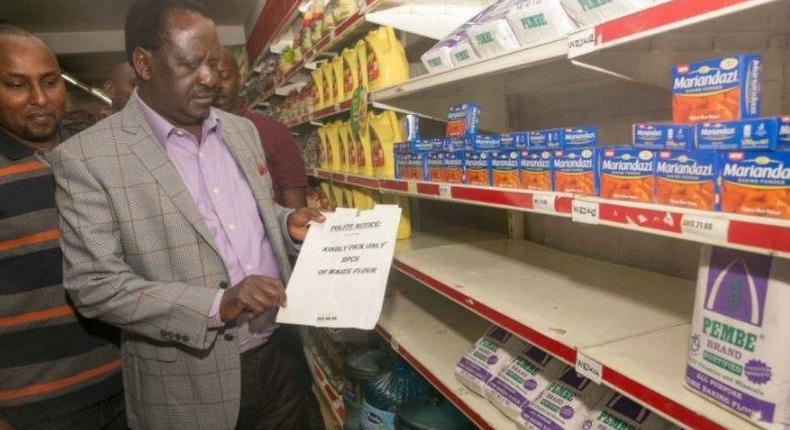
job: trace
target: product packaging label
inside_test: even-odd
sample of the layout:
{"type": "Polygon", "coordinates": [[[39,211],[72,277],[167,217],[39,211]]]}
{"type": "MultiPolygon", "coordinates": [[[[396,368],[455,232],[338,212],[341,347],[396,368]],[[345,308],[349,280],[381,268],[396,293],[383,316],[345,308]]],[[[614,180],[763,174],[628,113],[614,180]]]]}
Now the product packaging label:
{"type": "Polygon", "coordinates": [[[517,188],[519,185],[519,161],[520,151],[516,150],[503,150],[492,154],[492,185],[496,187],[511,188],[517,188]]]}
{"type": "Polygon", "coordinates": [[[457,138],[468,137],[476,135],[479,127],[479,117],[480,105],[476,103],[464,103],[454,105],[450,107],[448,115],[448,122],[446,128],[446,136],[457,138]]]}
{"type": "Polygon", "coordinates": [[[524,345],[524,342],[499,327],[494,326],[481,338],[471,348],[458,362],[455,369],[455,375],[460,382],[480,395],[484,395],[484,391],[488,381],[496,375],[513,360],[513,358],[524,345]]]}
{"type": "Polygon", "coordinates": [[[683,151],[692,150],[694,146],[694,130],[693,126],[685,124],[663,124],[659,123],[651,124],[638,123],[633,125],[633,146],[636,148],[652,150],[674,150],[683,151]]]}
{"type": "Polygon", "coordinates": [[[598,143],[598,131],[597,127],[587,126],[585,127],[578,127],[561,129],[560,141],[561,149],[568,149],[591,148],[595,147],[598,143]]]}
{"type": "Polygon", "coordinates": [[[522,150],[520,154],[520,188],[537,191],[553,191],[553,152],[548,150],[522,150]]]}
{"type": "Polygon", "coordinates": [[[578,149],[576,150],[565,150],[555,151],[553,159],[554,190],[558,192],[563,192],[590,195],[598,195],[598,151],[593,149],[578,149]]]}
{"type": "Polygon", "coordinates": [[[466,138],[465,148],[470,148],[474,151],[495,151],[501,149],[501,137],[498,135],[477,135],[466,138]]]}
{"type": "Polygon", "coordinates": [[[760,55],[749,54],[722,58],[716,58],[674,66],[672,72],[673,110],[673,121],[678,123],[733,120],[758,117],[760,110],[761,86],[760,82],[761,64],[760,55]]]}
{"type": "Polygon", "coordinates": [[[613,147],[600,149],[600,197],[607,198],[644,202],[648,203],[653,202],[654,187],[655,183],[654,173],[656,158],[652,151],[627,147],[613,147]]]}
{"type": "Polygon", "coordinates": [[[461,184],[465,183],[465,151],[445,151],[444,164],[444,173],[443,175],[446,182],[451,183],[461,184]]]}
{"type": "Polygon", "coordinates": [[[509,417],[518,420],[522,409],[527,403],[535,400],[551,382],[568,367],[537,347],[527,345],[514,360],[497,375],[489,381],[485,396],[498,408],[509,417]]]}
{"type": "Polygon", "coordinates": [[[501,149],[527,149],[528,133],[526,132],[511,132],[509,133],[505,133],[501,135],[501,149]]]}
{"type": "Polygon", "coordinates": [[[530,403],[524,407],[521,416],[526,422],[527,428],[538,430],[554,430],[579,428],[601,398],[612,391],[607,388],[593,383],[588,379],[578,375],[573,368],[568,368],[561,376],[552,382],[535,401],[530,403]]]}
{"type": "Polygon", "coordinates": [[[532,131],[528,132],[528,139],[527,148],[533,150],[552,150],[561,148],[562,129],[548,129],[544,130],[532,131]]]}
{"type": "Polygon", "coordinates": [[[587,430],[668,430],[670,425],[669,423],[632,400],[619,393],[615,393],[608,397],[604,397],[589,417],[583,424],[581,428],[587,430]]]}
{"type": "Polygon", "coordinates": [[[430,181],[437,182],[446,182],[444,166],[445,153],[442,151],[435,151],[428,154],[427,159],[427,168],[428,174],[426,179],[430,181]]]}
{"type": "Polygon", "coordinates": [[[687,385],[693,390],[720,404],[753,420],[765,423],[789,423],[790,382],[787,352],[790,348],[790,338],[785,334],[788,322],[787,301],[790,297],[790,264],[784,259],[730,249],[707,246],[703,248],[698,278],[686,379],[687,385]]]}
{"type": "Polygon", "coordinates": [[[780,118],[779,131],[779,135],[778,150],[790,150],[790,116],[784,116],[780,118]]]}
{"type": "Polygon", "coordinates": [[[655,169],[655,202],[661,204],[712,211],[718,211],[720,207],[719,178],[722,160],[722,154],[715,151],[658,151],[655,169]]]}
{"type": "Polygon", "coordinates": [[[747,152],[734,151],[726,154],[723,163],[721,177],[721,211],[728,212],[790,219],[790,151],[764,152],[753,151],[747,152]]]}
{"type": "Polygon", "coordinates": [[[704,150],[775,150],[779,140],[779,118],[759,118],[755,119],[697,124],[695,128],[697,148],[704,150]]]}
{"type": "Polygon", "coordinates": [[[395,413],[381,410],[372,406],[364,401],[360,419],[360,430],[395,430],[395,421],[396,415],[395,413]]]}
{"type": "Polygon", "coordinates": [[[491,161],[492,157],[490,152],[465,151],[465,156],[466,178],[466,183],[470,185],[491,186],[491,161]]]}

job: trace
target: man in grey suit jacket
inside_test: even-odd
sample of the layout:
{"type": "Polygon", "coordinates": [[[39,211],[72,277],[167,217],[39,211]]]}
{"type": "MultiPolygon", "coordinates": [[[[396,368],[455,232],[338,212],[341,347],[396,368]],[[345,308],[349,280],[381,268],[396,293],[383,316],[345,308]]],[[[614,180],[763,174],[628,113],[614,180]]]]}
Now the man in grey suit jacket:
{"type": "Polygon", "coordinates": [[[121,327],[128,423],[134,429],[168,429],[299,428],[299,389],[288,388],[288,364],[269,345],[275,336],[275,309],[286,304],[284,285],[290,273],[288,254],[305,235],[309,221],[323,221],[320,213],[308,209],[286,210],[273,202],[272,185],[256,129],[248,120],[211,108],[218,79],[216,71],[220,48],[215,25],[202,7],[185,0],[138,0],[128,12],[126,26],[127,56],[139,79],[138,89],[124,109],[60,145],[50,157],[57,182],[56,199],[60,213],[64,264],[64,285],[82,314],[121,327]]]}

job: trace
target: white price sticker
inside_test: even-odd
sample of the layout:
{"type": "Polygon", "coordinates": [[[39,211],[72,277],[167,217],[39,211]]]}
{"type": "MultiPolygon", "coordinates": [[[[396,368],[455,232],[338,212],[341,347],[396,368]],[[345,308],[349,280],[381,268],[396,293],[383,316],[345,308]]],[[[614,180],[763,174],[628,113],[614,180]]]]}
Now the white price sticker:
{"type": "Polygon", "coordinates": [[[450,184],[440,184],[439,187],[439,197],[446,199],[451,199],[452,195],[451,191],[452,187],[450,184]]]}
{"type": "Polygon", "coordinates": [[[554,196],[550,194],[536,193],[532,193],[532,206],[534,210],[546,212],[555,212],[554,203],[554,196]]]}
{"type": "Polygon", "coordinates": [[[575,365],[575,369],[578,374],[589,379],[597,384],[601,384],[602,380],[603,367],[602,364],[591,358],[577,351],[577,356],[575,365]]]}
{"type": "Polygon", "coordinates": [[[568,57],[573,58],[593,51],[596,45],[595,27],[585,29],[581,30],[568,36],[568,57]]]}
{"type": "Polygon", "coordinates": [[[408,193],[413,194],[417,194],[417,183],[413,181],[408,181],[407,184],[407,189],[408,193]]]}
{"type": "Polygon", "coordinates": [[[684,214],[681,223],[681,230],[683,234],[691,236],[715,240],[717,241],[726,242],[728,234],[729,220],[713,218],[701,215],[688,214],[684,214]]]}
{"type": "Polygon", "coordinates": [[[600,214],[600,207],[599,203],[586,201],[577,199],[573,199],[572,204],[572,220],[575,222],[590,224],[599,224],[600,214]]]}

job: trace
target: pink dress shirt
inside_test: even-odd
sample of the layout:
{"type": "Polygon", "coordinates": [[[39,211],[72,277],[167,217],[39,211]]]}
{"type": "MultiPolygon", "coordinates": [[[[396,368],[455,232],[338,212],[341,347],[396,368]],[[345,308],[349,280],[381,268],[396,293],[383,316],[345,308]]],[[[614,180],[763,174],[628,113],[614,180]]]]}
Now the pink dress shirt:
{"type": "MultiPolygon", "coordinates": [[[[209,230],[230,277],[230,285],[235,285],[251,274],[263,275],[279,279],[280,274],[277,262],[260,216],[257,205],[246,178],[222,139],[222,124],[213,109],[203,125],[202,139],[199,143],[190,133],[173,125],[146,104],[135,92],[133,98],[182,179],[198,208],[209,230]]],[[[247,351],[264,344],[276,329],[275,319],[277,310],[273,309],[251,320],[244,313],[236,320],[237,341],[241,352],[247,351]]],[[[224,291],[220,291],[215,298],[210,314],[212,327],[223,327],[219,318],[219,307],[224,291]]]]}

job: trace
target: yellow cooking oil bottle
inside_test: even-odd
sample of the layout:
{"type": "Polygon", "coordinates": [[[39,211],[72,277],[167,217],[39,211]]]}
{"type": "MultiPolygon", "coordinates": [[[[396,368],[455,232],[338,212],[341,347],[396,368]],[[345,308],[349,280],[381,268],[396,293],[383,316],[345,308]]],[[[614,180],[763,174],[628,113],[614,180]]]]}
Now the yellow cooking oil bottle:
{"type": "Polygon", "coordinates": [[[344,201],[346,205],[346,207],[351,208],[355,208],[354,197],[353,188],[355,187],[349,186],[344,186],[343,189],[344,197],[344,201]]]}
{"type": "Polygon", "coordinates": [[[330,154],[329,161],[329,169],[333,171],[338,172],[342,170],[341,147],[339,133],[339,121],[329,123],[324,126],[329,150],[327,154],[330,154]]]}
{"type": "Polygon", "coordinates": [[[343,85],[344,75],[344,61],[341,55],[338,55],[331,63],[332,65],[334,82],[333,89],[333,99],[335,104],[339,104],[345,100],[344,83],[343,85]]]}
{"type": "Polygon", "coordinates": [[[382,203],[396,205],[402,209],[400,220],[397,232],[397,239],[406,239],[410,238],[411,234],[410,209],[410,201],[408,197],[388,194],[382,194],[382,203]]]}
{"type": "Polygon", "coordinates": [[[372,111],[368,113],[368,122],[370,125],[370,138],[372,163],[374,171],[374,176],[381,178],[391,178],[395,176],[394,147],[395,143],[403,141],[402,131],[400,123],[396,113],[392,111],[383,111],[379,114],[376,114],[372,111]]]}
{"type": "Polygon", "coordinates": [[[324,77],[323,70],[320,66],[311,72],[313,79],[313,109],[314,111],[322,109],[324,106],[324,87],[324,77]]]}
{"type": "Polygon", "coordinates": [[[354,207],[358,210],[368,210],[373,208],[377,204],[379,200],[376,198],[380,198],[378,191],[373,191],[358,187],[354,187],[354,207]]]}
{"type": "Polygon", "coordinates": [[[366,43],[367,85],[368,90],[372,91],[404,81],[408,79],[408,63],[404,48],[396,36],[393,28],[388,26],[383,26],[371,31],[364,37],[366,43]]]}
{"type": "Polygon", "coordinates": [[[359,174],[367,176],[374,176],[374,170],[372,152],[370,125],[370,121],[366,121],[360,125],[357,135],[358,143],[358,149],[357,164],[359,168],[359,174]]]}
{"type": "Polygon", "coordinates": [[[342,101],[350,100],[359,84],[359,78],[358,57],[355,49],[349,48],[344,48],[341,54],[343,61],[343,90],[342,101]]]}
{"type": "Polygon", "coordinates": [[[349,144],[348,161],[349,169],[349,173],[354,174],[359,174],[360,172],[359,161],[360,145],[358,141],[358,137],[356,135],[353,131],[350,120],[348,122],[347,135],[349,144]]]}
{"type": "Polygon", "coordinates": [[[325,170],[329,170],[331,162],[330,159],[331,156],[327,139],[326,127],[322,126],[317,129],[317,133],[319,138],[319,164],[320,168],[325,170]]]}
{"type": "Polygon", "coordinates": [[[326,199],[329,208],[336,206],[334,202],[334,197],[331,185],[329,181],[320,180],[321,191],[324,199],[326,199]]]}
{"type": "Polygon", "coordinates": [[[335,205],[337,207],[345,208],[349,207],[348,202],[345,201],[345,194],[343,190],[344,186],[337,184],[333,183],[332,188],[335,205]]]}
{"type": "Polygon", "coordinates": [[[325,108],[335,105],[334,94],[335,90],[334,89],[335,82],[334,78],[333,65],[331,61],[328,61],[321,66],[323,78],[323,82],[324,86],[323,95],[324,95],[323,106],[325,108]]]}

